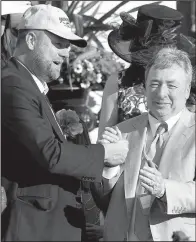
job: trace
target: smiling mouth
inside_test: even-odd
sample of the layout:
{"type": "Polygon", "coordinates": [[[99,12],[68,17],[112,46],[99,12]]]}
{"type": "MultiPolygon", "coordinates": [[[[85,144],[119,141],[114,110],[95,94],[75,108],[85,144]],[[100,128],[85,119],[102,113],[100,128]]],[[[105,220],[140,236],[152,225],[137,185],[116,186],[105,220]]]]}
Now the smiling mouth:
{"type": "Polygon", "coordinates": [[[169,103],[156,102],[154,102],[158,105],[162,105],[160,106],[165,105],[169,105],[169,103]]]}

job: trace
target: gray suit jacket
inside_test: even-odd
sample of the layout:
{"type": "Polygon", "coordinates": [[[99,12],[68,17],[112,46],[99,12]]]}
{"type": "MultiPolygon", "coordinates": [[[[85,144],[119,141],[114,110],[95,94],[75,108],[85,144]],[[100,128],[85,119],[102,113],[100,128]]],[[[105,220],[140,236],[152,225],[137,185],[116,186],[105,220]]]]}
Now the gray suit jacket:
{"type": "MultiPolygon", "coordinates": [[[[185,109],[168,140],[161,158],[159,169],[165,179],[167,203],[166,204],[153,196],[149,219],[152,236],[154,241],[172,241],[171,236],[174,231],[182,230],[189,236],[191,240],[195,240],[195,114],[191,113],[185,109]]],[[[117,180],[116,177],[110,180],[104,180],[104,182],[109,184],[111,189],[113,189],[111,198],[105,220],[104,237],[104,241],[121,241],[127,237],[127,232],[132,218],[134,218],[133,210],[133,206],[135,199],[135,194],[141,162],[141,157],[146,134],[148,119],[147,112],[137,117],[123,122],[118,125],[121,131],[127,138],[129,142],[129,151],[124,166],[124,171],[117,180]]]]}

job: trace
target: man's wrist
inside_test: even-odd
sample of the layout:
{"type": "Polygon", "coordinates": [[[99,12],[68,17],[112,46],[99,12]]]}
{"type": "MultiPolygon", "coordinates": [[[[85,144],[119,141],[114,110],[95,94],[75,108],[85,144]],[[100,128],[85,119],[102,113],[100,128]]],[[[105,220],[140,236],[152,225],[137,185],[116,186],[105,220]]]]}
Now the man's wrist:
{"type": "Polygon", "coordinates": [[[108,168],[110,167],[104,167],[103,171],[102,176],[107,179],[110,179],[116,176],[117,176],[117,175],[120,171],[120,166],[118,165],[119,166],[112,167],[108,168]]]}
{"type": "Polygon", "coordinates": [[[161,192],[155,196],[159,199],[162,200],[166,193],[166,191],[165,184],[161,192]]]}

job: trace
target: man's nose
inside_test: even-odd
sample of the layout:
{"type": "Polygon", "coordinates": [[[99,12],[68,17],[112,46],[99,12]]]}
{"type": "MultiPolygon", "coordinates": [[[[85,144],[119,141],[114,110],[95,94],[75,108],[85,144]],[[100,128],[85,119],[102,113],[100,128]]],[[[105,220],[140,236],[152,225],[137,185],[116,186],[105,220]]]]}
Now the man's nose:
{"type": "Polygon", "coordinates": [[[158,97],[162,98],[166,96],[168,94],[168,90],[167,85],[160,85],[158,89],[157,88],[157,93],[158,97]]]}
{"type": "Polygon", "coordinates": [[[66,49],[61,49],[59,52],[59,56],[61,56],[64,60],[69,58],[69,48],[64,48],[66,49]]]}

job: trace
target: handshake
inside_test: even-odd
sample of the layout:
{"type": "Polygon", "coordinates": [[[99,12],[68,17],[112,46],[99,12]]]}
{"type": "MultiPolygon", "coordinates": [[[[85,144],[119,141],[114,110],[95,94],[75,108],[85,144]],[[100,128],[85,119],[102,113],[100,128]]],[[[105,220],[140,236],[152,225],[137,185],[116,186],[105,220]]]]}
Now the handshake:
{"type": "Polygon", "coordinates": [[[128,151],[128,141],[122,137],[121,131],[117,128],[119,127],[106,127],[99,141],[97,142],[103,145],[105,149],[105,166],[110,167],[114,167],[123,164],[127,155],[128,151]]]}

